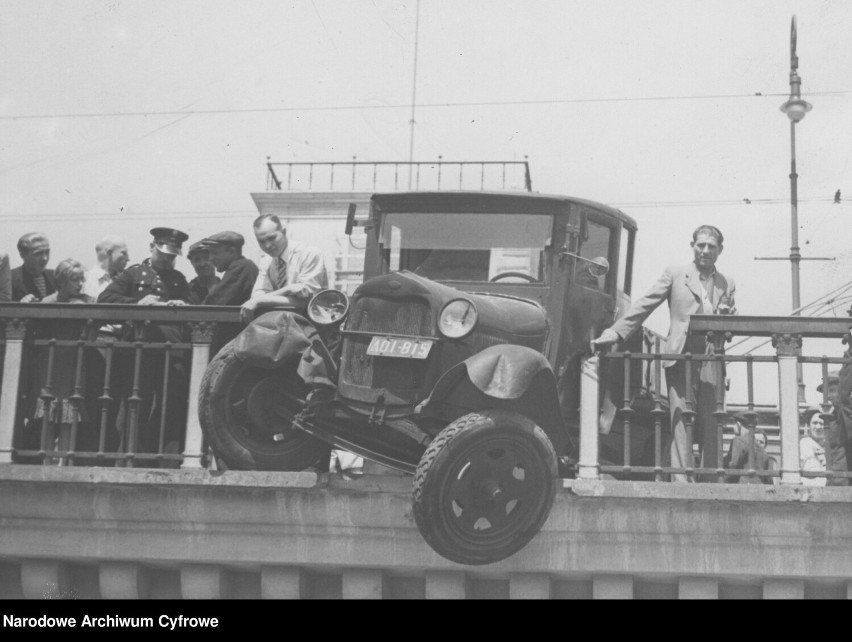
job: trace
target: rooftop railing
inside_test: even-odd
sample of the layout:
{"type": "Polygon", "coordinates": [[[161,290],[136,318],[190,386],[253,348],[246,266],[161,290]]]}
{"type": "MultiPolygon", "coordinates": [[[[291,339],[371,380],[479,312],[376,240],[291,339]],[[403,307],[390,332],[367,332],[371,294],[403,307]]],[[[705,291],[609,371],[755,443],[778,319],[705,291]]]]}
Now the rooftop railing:
{"type": "Polygon", "coordinates": [[[852,361],[842,357],[801,355],[802,339],[835,338],[847,342],[852,320],[847,318],[712,316],[699,315],[691,318],[690,334],[715,344],[714,354],[665,354],[658,350],[640,353],[612,352],[591,355],[584,360],[581,378],[581,446],[578,477],[594,479],[608,477],[662,481],[684,477],[688,481],[738,482],[745,478],[751,482],[811,485],[808,480],[825,480],[828,485],[847,485],[852,475],[848,470],[832,466],[832,453],[844,449],[843,442],[835,442],[830,424],[836,420],[829,391],[829,371],[852,361]],[[798,364],[815,364],[819,366],[822,389],[821,414],[827,426],[825,452],[828,464],[824,470],[803,470],[800,454],[800,410],[798,364]],[[703,467],[697,458],[694,466],[672,467],[666,451],[671,435],[667,388],[663,381],[663,362],[684,362],[686,398],[682,416],[686,434],[686,452],[697,455],[699,450],[706,450],[712,465],[703,467]],[[755,443],[759,417],[767,413],[755,400],[755,367],[759,364],[774,364],[779,394],[777,410],[779,433],[780,468],[773,467],[774,458],[757,456],[761,449],[755,443]],[[737,364],[745,367],[746,401],[740,407],[747,426],[744,445],[748,464],[737,468],[724,465],[732,444],[724,442],[726,429],[733,422],[725,399],[726,369],[737,364]],[[618,391],[609,393],[616,417],[610,426],[600,422],[601,371],[604,367],[624,375],[624,386],[618,391]],[[720,348],[734,337],[770,337],[776,355],[725,355],[720,348]],[[702,448],[698,448],[700,401],[695,394],[695,386],[700,378],[709,376],[715,398],[703,402],[712,404],[712,408],[703,408],[703,416],[713,418],[700,430],[704,431],[702,448]],[[654,376],[646,377],[647,388],[637,396],[635,385],[637,370],[648,370],[648,364],[654,376]],[[615,456],[611,447],[613,442],[622,448],[615,456]],[[702,370],[701,364],[715,363],[714,368],[702,370]],[[608,447],[609,462],[600,455],[608,447]]]}
{"type": "Polygon", "coordinates": [[[529,161],[444,161],[440,156],[438,161],[406,162],[366,162],[353,160],[349,162],[267,162],[267,191],[352,191],[375,192],[380,191],[483,190],[532,190],[529,161]]]}

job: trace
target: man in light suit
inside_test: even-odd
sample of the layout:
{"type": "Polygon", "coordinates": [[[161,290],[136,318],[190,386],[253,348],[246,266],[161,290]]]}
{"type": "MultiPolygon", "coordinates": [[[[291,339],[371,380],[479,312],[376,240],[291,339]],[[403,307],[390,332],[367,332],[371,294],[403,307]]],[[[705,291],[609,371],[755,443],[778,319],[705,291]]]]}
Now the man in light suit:
{"type": "MultiPolygon", "coordinates": [[[[664,301],[668,301],[670,310],[670,329],[662,353],[675,354],[686,352],[694,354],[711,354],[721,350],[721,345],[708,344],[703,337],[687,337],[687,330],[690,316],[694,314],[736,314],[734,280],[716,271],[715,264],[723,249],[723,235],[715,226],[703,225],[695,230],[691,244],[694,254],[694,262],[680,266],[669,266],[650,290],[633,304],[623,317],[592,343],[605,345],[623,341],[640,328],[649,315],[664,301]]],[[[724,376],[715,362],[704,361],[692,364],[691,383],[695,414],[693,438],[700,448],[702,467],[714,468],[718,466],[717,438],[720,427],[713,413],[716,409],[717,399],[724,400],[724,376]]],[[[672,438],[670,449],[670,465],[675,468],[693,467],[692,454],[688,452],[683,412],[687,409],[686,362],[669,360],[662,363],[665,368],[670,407],[672,438]]],[[[672,474],[672,480],[685,481],[686,475],[672,474]]],[[[715,476],[709,476],[706,481],[715,480],[715,476]]]]}

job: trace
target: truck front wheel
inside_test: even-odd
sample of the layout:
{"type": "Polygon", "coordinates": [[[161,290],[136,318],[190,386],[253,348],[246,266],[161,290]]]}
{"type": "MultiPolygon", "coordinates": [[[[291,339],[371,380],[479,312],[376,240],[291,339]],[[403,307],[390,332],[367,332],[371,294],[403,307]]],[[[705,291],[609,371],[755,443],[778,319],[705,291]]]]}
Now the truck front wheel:
{"type": "Polygon", "coordinates": [[[554,498],[558,474],[557,459],[553,446],[543,430],[525,416],[507,411],[488,410],[462,416],[447,426],[430,444],[420,461],[415,476],[413,494],[413,513],[420,532],[431,547],[446,559],[465,564],[478,565],[496,562],[516,553],[536,535],[548,517],[554,498]]]}

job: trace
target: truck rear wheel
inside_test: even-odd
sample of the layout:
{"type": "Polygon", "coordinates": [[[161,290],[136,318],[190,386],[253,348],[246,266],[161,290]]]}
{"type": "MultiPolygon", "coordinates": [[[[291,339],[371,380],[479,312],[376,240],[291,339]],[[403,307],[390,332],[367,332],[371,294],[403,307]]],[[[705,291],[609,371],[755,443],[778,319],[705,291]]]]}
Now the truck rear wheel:
{"type": "Polygon", "coordinates": [[[207,442],[229,468],[243,470],[299,471],[314,465],[329,456],[330,446],[293,426],[293,418],[304,408],[308,387],[296,373],[296,363],[288,364],[279,369],[269,370],[248,365],[238,358],[232,341],[223,348],[209,364],[202,380],[199,396],[199,420],[207,442]]]}
{"type": "Polygon", "coordinates": [[[432,441],[420,461],[415,476],[413,495],[413,513],[420,532],[429,545],[443,557],[462,564],[478,565],[496,562],[516,553],[536,535],[548,517],[554,499],[558,472],[556,454],[550,441],[542,429],[525,416],[507,411],[488,410],[462,416],[449,425],[432,441]]]}

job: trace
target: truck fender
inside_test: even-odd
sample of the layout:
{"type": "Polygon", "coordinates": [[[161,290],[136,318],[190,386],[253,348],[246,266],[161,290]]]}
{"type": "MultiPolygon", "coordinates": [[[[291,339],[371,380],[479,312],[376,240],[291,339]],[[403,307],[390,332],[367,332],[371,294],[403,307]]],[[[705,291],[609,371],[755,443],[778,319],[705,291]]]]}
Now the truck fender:
{"type": "Polygon", "coordinates": [[[564,452],[569,440],[560,409],[555,376],[549,363],[544,355],[528,347],[508,344],[502,344],[489,347],[450,368],[438,381],[428,399],[421,404],[419,411],[441,413],[440,407],[450,407],[457,413],[461,411],[469,412],[487,407],[514,410],[530,418],[546,432],[558,452],[564,452]]]}
{"type": "Polygon", "coordinates": [[[317,330],[308,319],[293,312],[280,310],[267,312],[250,323],[235,339],[234,351],[237,358],[251,366],[267,369],[277,369],[298,357],[297,372],[307,384],[333,385],[336,375],[336,368],[317,330]]]}

